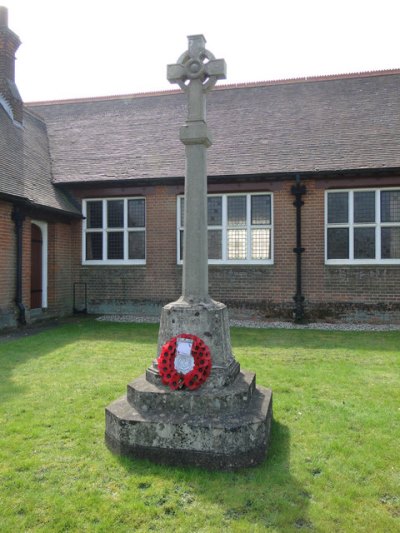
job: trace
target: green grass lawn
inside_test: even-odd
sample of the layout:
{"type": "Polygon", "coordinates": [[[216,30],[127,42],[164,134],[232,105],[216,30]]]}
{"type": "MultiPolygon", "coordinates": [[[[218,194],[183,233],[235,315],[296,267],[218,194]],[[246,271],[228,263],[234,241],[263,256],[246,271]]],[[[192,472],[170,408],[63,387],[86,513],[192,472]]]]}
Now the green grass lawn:
{"type": "Polygon", "coordinates": [[[0,529],[1,533],[83,531],[119,532],[132,531],[190,532],[227,531],[256,532],[260,531],[379,532],[399,532],[400,525],[400,332],[329,332],[298,330],[278,330],[232,329],[232,342],[236,358],[243,368],[257,372],[257,382],[274,390],[274,418],[269,456],[261,466],[232,473],[208,472],[199,469],[158,466],[145,461],[128,460],[112,455],[104,444],[104,407],[125,392],[126,384],[145,370],[155,355],[158,329],[157,325],[101,323],[88,318],[34,335],[0,344],[0,529]]]}

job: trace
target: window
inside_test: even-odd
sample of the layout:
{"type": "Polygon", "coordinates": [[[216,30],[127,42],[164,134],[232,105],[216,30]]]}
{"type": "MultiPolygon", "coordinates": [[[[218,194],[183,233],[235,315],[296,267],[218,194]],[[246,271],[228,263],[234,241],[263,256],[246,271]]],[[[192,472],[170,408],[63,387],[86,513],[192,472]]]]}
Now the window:
{"type": "Polygon", "coordinates": [[[327,191],[325,212],[326,222],[325,226],[326,230],[326,264],[371,264],[375,263],[396,264],[400,263],[400,189],[367,189],[365,190],[327,191]]]}
{"type": "Polygon", "coordinates": [[[114,198],[112,199],[97,199],[83,200],[83,213],[85,217],[83,228],[83,264],[145,264],[145,198],[114,198]]]}
{"type": "MultiPolygon", "coordinates": [[[[256,194],[208,195],[208,252],[209,264],[246,264],[253,263],[272,264],[272,193],[256,194]]],[[[183,257],[184,205],[184,197],[180,196],[178,200],[178,262],[182,262],[183,257]]]]}

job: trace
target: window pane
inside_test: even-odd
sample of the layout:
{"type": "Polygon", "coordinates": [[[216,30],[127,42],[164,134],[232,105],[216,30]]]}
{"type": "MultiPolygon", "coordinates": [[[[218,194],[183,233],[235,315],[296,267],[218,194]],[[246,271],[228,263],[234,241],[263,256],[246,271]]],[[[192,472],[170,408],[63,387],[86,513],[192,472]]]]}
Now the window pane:
{"type": "Polygon", "coordinates": [[[348,192],[341,192],[339,193],[328,193],[328,223],[348,223],[348,192]]]}
{"type": "Polygon", "coordinates": [[[228,259],[246,259],[247,241],[247,230],[228,230],[228,259]]]}
{"type": "Polygon", "coordinates": [[[183,227],[184,225],[184,198],[180,198],[180,226],[183,227]]]}
{"type": "Polygon", "coordinates": [[[251,244],[252,246],[252,259],[270,259],[270,229],[253,229],[252,232],[252,240],[251,244]]]}
{"type": "Polygon", "coordinates": [[[327,259],[349,259],[349,232],[348,228],[328,228],[327,239],[327,259]]]}
{"type": "Polygon", "coordinates": [[[184,232],[185,231],[181,230],[179,232],[180,237],[179,242],[179,258],[182,262],[183,259],[183,255],[184,239],[184,232]]]}
{"type": "Polygon", "coordinates": [[[213,226],[218,226],[222,225],[222,197],[208,197],[208,225],[213,226]]]}
{"type": "Polygon", "coordinates": [[[363,191],[361,192],[354,192],[354,223],[371,222],[375,222],[375,191],[363,191]]]}
{"type": "Polygon", "coordinates": [[[237,196],[233,197],[228,197],[228,226],[246,225],[246,196],[237,196]]]}
{"type": "Polygon", "coordinates": [[[111,232],[107,234],[107,259],[124,259],[123,248],[123,236],[124,236],[123,232],[111,232]]]}
{"type": "Polygon", "coordinates": [[[95,232],[91,233],[86,233],[86,260],[102,260],[103,256],[103,243],[102,238],[103,234],[99,232],[95,232]]]}
{"type": "Polygon", "coordinates": [[[382,259],[400,259],[400,227],[385,227],[381,229],[381,255],[382,259]]]}
{"type": "Polygon", "coordinates": [[[251,197],[251,225],[271,224],[271,195],[256,195],[251,197]]]}
{"type": "Polygon", "coordinates": [[[208,259],[222,259],[222,230],[208,230],[208,259]]]}
{"type": "Polygon", "coordinates": [[[123,216],[124,206],[124,200],[111,200],[107,202],[107,227],[112,228],[118,227],[120,228],[124,226],[123,216]]]}
{"type": "Polygon", "coordinates": [[[102,201],[87,201],[87,228],[102,228],[103,223],[102,208],[102,201]]]}
{"type": "Polygon", "coordinates": [[[375,259],[375,228],[371,227],[358,227],[354,229],[354,259],[375,259]]]}
{"type": "Polygon", "coordinates": [[[129,244],[128,259],[145,259],[145,232],[139,231],[135,231],[133,232],[129,232],[129,244]]]}
{"type": "Polygon", "coordinates": [[[128,227],[145,227],[145,199],[134,199],[132,200],[128,200],[128,227]]]}
{"type": "Polygon", "coordinates": [[[400,222],[400,191],[381,191],[381,222],[400,222]]]}

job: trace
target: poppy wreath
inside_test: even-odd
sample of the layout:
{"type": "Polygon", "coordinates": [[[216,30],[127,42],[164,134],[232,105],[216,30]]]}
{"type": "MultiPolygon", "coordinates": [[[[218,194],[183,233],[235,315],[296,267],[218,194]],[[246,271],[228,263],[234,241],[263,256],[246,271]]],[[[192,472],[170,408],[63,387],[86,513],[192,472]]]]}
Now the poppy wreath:
{"type": "Polygon", "coordinates": [[[159,373],[162,379],[162,383],[169,386],[173,390],[187,389],[192,390],[198,389],[209,377],[211,370],[211,357],[209,347],[198,337],[191,334],[181,334],[172,338],[163,345],[161,352],[157,360],[159,373]],[[177,338],[181,338],[193,340],[191,351],[191,355],[194,360],[194,366],[192,370],[185,374],[179,373],[176,369],[174,365],[176,353],[177,338]]]}

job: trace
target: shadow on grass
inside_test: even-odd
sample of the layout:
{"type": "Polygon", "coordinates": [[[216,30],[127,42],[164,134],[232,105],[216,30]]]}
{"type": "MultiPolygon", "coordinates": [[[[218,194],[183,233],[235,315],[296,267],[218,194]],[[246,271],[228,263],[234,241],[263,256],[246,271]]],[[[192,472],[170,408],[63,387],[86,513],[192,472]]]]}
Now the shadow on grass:
{"type": "MultiPolygon", "coordinates": [[[[16,384],[13,378],[14,370],[28,361],[41,358],[56,352],[60,353],[71,344],[85,342],[115,342],[115,351],[118,352],[118,343],[135,343],[153,345],[156,349],[158,326],[149,324],[123,324],[113,323],[105,324],[90,317],[86,317],[70,321],[66,324],[49,327],[25,329],[10,335],[3,335],[0,344],[0,401],[5,401],[16,394],[24,392],[24,387],[16,384]]],[[[151,360],[150,356],[149,365],[151,360]]]]}
{"type": "MultiPolygon", "coordinates": [[[[293,529],[309,529],[313,527],[308,517],[308,509],[311,496],[306,492],[304,488],[290,473],[290,432],[288,427],[274,420],[272,426],[271,438],[267,459],[258,467],[243,469],[233,472],[224,472],[206,471],[200,468],[176,467],[157,465],[145,460],[137,460],[124,457],[117,457],[118,461],[128,473],[147,479],[150,473],[156,478],[173,483],[173,492],[181,491],[186,497],[181,499],[178,506],[180,510],[187,505],[186,512],[190,513],[190,504],[197,501],[197,506],[206,510],[212,508],[221,522],[219,525],[228,527],[239,520],[241,526],[250,532],[257,526],[263,528],[272,528],[276,531],[286,532],[293,529]]],[[[162,504],[171,512],[173,508],[167,494],[162,504]]],[[[146,483],[144,488],[150,488],[152,483],[146,483]]]]}

